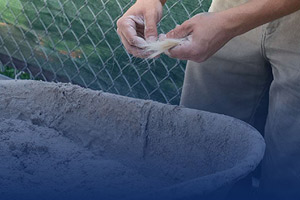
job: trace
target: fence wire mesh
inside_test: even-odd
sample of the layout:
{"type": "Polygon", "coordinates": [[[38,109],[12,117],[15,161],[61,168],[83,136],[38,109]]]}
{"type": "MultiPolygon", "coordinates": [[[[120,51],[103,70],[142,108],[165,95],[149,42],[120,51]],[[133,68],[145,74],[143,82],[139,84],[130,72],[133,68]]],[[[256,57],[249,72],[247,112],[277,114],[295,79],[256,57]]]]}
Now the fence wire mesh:
{"type": "MultiPolygon", "coordinates": [[[[85,87],[137,98],[148,99],[178,105],[184,76],[185,62],[162,56],[158,59],[151,60],[139,59],[133,57],[128,54],[121,43],[116,32],[116,20],[135,2],[132,0],[0,0],[0,71],[4,71],[8,66],[27,73],[29,78],[50,81],[71,82],[85,87]]],[[[165,33],[174,28],[176,24],[180,24],[197,13],[206,11],[211,0],[179,0],[173,1],[169,0],[164,8],[164,16],[159,25],[159,33],[165,33]]]]}

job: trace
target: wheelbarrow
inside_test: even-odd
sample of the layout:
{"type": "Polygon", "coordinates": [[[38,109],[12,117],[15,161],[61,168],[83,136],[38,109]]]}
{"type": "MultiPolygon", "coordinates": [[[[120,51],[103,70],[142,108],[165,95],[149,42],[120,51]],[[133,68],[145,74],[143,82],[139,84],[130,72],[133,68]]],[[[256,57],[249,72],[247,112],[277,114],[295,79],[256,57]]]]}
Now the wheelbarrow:
{"type": "Polygon", "coordinates": [[[205,199],[214,198],[221,199],[226,197],[228,190],[238,181],[254,170],[263,158],[265,147],[264,140],[258,131],[242,121],[223,115],[150,101],[137,99],[91,90],[70,84],[50,83],[40,81],[2,80],[0,84],[0,141],[1,153],[0,179],[2,183],[0,190],[1,199],[86,199],[205,199]]]}

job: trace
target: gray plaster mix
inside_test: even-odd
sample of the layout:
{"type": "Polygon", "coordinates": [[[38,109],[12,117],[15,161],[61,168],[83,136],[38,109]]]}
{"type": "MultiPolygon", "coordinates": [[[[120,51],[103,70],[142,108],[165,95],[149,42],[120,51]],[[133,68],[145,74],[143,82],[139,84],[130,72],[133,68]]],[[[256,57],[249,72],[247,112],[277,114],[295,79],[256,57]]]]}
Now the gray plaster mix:
{"type": "Polygon", "coordinates": [[[155,199],[159,198],[168,199],[180,198],[185,199],[195,196],[204,196],[231,185],[254,169],[262,158],[264,150],[264,141],[257,131],[240,121],[229,117],[175,106],[166,105],[150,101],[139,100],[82,88],[69,84],[59,84],[34,81],[13,81],[0,81],[0,194],[9,199],[35,198],[42,199],[65,199],[74,197],[85,199],[141,199],[145,197],[155,199]]]}

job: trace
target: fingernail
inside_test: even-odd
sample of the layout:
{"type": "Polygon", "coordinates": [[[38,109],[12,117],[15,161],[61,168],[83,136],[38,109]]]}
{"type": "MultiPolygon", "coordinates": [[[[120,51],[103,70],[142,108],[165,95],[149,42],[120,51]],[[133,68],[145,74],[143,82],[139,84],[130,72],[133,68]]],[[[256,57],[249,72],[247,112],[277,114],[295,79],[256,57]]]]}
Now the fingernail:
{"type": "Polygon", "coordinates": [[[158,39],[154,36],[151,36],[147,38],[146,41],[149,42],[154,42],[158,39]]]}

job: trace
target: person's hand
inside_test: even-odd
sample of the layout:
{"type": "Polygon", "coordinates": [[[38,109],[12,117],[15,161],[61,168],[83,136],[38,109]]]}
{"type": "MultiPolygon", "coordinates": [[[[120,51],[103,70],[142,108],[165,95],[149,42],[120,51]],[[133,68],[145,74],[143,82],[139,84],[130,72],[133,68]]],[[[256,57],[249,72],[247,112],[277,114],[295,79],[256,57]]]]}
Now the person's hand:
{"type": "Polygon", "coordinates": [[[157,29],[157,24],[160,20],[162,16],[163,8],[162,4],[160,0],[137,0],[135,4],[130,8],[128,10],[117,22],[117,32],[121,39],[123,44],[128,52],[134,56],[143,58],[147,57],[149,53],[146,53],[143,49],[147,42],[156,41],[158,36],[157,29]]]}
{"type": "Polygon", "coordinates": [[[186,21],[181,25],[170,31],[166,36],[168,38],[188,38],[179,45],[169,50],[169,56],[173,58],[177,58],[183,60],[189,60],[197,62],[203,62],[215,53],[231,39],[235,36],[233,33],[227,29],[227,25],[217,13],[207,13],[203,14],[199,14],[190,19],[186,21]]]}

